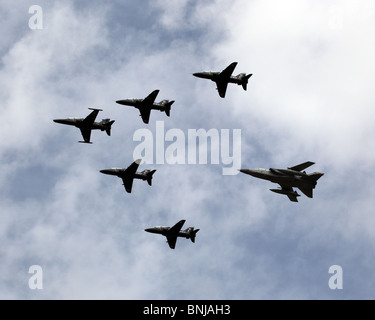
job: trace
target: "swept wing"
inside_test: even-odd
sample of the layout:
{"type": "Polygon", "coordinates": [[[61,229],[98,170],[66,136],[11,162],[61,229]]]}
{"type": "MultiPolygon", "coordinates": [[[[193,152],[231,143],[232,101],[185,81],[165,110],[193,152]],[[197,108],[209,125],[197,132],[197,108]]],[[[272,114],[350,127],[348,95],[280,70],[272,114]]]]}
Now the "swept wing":
{"type": "Polygon", "coordinates": [[[176,244],[177,238],[177,236],[182,227],[185,222],[185,220],[181,220],[168,230],[167,241],[171,249],[174,249],[176,244]]]}
{"type": "Polygon", "coordinates": [[[81,134],[83,138],[85,143],[92,143],[90,142],[91,134],[91,128],[85,127],[81,128],[80,127],[81,134]]]}
{"type": "Polygon", "coordinates": [[[141,161],[139,158],[138,160],[134,161],[125,171],[122,177],[123,182],[125,189],[128,193],[131,193],[133,182],[136,171],[138,168],[141,161]]]}
{"type": "Polygon", "coordinates": [[[291,167],[287,168],[289,169],[297,171],[301,171],[311,166],[316,163],[309,161],[302,163],[298,165],[291,167]]]}
{"type": "Polygon", "coordinates": [[[142,102],[139,108],[142,119],[144,123],[148,124],[152,107],[159,92],[159,90],[155,90],[147,96],[142,102]]]}
{"type": "Polygon", "coordinates": [[[225,69],[220,73],[218,78],[216,81],[217,87],[220,97],[224,98],[226,93],[227,87],[229,82],[229,78],[230,78],[237,64],[237,62],[234,62],[231,64],[225,69]]]}
{"type": "Polygon", "coordinates": [[[99,111],[103,111],[100,109],[94,109],[90,108],[88,109],[93,110],[82,122],[80,128],[81,133],[85,143],[91,143],[90,140],[92,127],[99,112],[99,111]]]}

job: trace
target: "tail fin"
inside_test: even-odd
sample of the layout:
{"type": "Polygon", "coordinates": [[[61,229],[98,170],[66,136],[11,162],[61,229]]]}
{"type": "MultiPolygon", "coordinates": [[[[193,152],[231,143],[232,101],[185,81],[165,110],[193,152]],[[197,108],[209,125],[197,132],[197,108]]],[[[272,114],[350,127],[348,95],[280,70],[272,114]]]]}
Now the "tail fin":
{"type": "Polygon", "coordinates": [[[249,78],[253,75],[251,74],[249,74],[245,76],[242,78],[242,86],[245,91],[247,90],[247,86],[249,78]]]}
{"type": "Polygon", "coordinates": [[[152,178],[153,174],[157,171],[155,170],[150,171],[147,175],[147,181],[150,186],[152,185],[152,178]]]}
{"type": "Polygon", "coordinates": [[[197,230],[192,230],[190,233],[190,238],[193,243],[195,243],[196,233],[201,229],[195,229],[197,230]]]}
{"type": "MultiPolygon", "coordinates": [[[[116,121],[115,120],[109,121],[109,118],[108,121],[104,123],[103,123],[106,127],[106,132],[109,137],[111,134],[111,128],[112,124],[116,121]]],[[[105,120],[107,120],[106,118],[105,120]]]]}
{"type": "Polygon", "coordinates": [[[170,116],[171,105],[175,102],[174,99],[173,101],[167,102],[165,105],[165,112],[168,117],[170,116]]]}
{"type": "Polygon", "coordinates": [[[315,172],[308,175],[309,179],[312,181],[312,185],[311,186],[307,186],[299,187],[299,188],[304,194],[310,198],[314,197],[313,196],[313,190],[315,187],[317,183],[317,180],[325,174],[319,172],[315,172]]]}

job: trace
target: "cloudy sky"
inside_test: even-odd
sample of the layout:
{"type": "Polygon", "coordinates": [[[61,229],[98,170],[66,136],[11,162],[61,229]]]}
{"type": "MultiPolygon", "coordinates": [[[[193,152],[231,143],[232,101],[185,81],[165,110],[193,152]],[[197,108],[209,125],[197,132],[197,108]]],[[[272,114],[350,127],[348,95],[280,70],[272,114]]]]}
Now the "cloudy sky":
{"type": "MultiPolygon", "coordinates": [[[[375,279],[375,183],[375,102],[373,76],[375,72],[375,3],[370,0],[310,1],[244,0],[188,1],[53,1],[3,0],[0,4],[2,14],[0,46],[0,88],[1,107],[0,172],[1,212],[0,235],[0,299],[373,299],[375,279]],[[316,163],[306,171],[324,172],[311,199],[301,195],[297,204],[267,189],[278,186],[243,174],[223,175],[224,162],[203,164],[142,163],[138,169],[156,169],[152,187],[136,179],[131,195],[126,193],[119,178],[101,174],[99,170],[114,167],[124,168],[132,163],[134,150],[140,142],[133,138],[138,129],[148,130],[155,140],[157,121],[163,124],[165,132],[177,129],[187,137],[188,129],[241,130],[241,139],[231,143],[230,148],[241,146],[241,168],[282,168],[308,161],[316,163]],[[92,131],[92,145],[76,143],[82,139],[78,129],[54,123],[53,118],[86,117],[90,107],[102,108],[97,119],[114,118],[111,138],[101,131],[92,131]],[[220,98],[213,82],[193,77],[191,73],[208,70],[220,71],[234,61],[239,62],[234,73],[252,73],[247,91],[236,85],[229,85],[225,100],[220,98]],[[157,100],[174,99],[170,118],[158,111],[152,111],[149,125],[143,123],[136,109],[118,105],[113,101],[128,98],[143,98],[156,89],[160,90],[157,100]],[[196,243],[180,238],[172,251],[162,236],[144,232],[145,228],[161,225],[170,226],[185,218],[185,225],[199,228],[196,243]],[[29,267],[39,265],[43,272],[43,289],[29,289],[29,267]],[[331,290],[329,268],[334,265],[341,266],[343,289],[331,290]],[[42,29],[29,28],[35,21],[28,8],[36,4],[42,9],[42,29]]],[[[171,145],[170,140],[161,144],[154,141],[154,150],[171,145]]]]}

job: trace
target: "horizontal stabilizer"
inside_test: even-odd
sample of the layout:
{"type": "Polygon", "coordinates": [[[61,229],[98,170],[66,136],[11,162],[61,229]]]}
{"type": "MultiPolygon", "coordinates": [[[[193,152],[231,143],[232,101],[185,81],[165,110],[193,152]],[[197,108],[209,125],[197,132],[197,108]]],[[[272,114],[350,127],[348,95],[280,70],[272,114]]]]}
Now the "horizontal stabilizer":
{"type": "Polygon", "coordinates": [[[313,188],[311,187],[299,187],[299,188],[307,197],[312,198],[313,198],[313,188]]]}
{"type": "Polygon", "coordinates": [[[147,175],[147,181],[150,186],[152,185],[152,178],[153,174],[157,171],[155,170],[150,171],[147,175]]]}
{"type": "Polygon", "coordinates": [[[92,144],[92,142],[80,141],[77,142],[81,143],[92,144]]]}
{"type": "Polygon", "coordinates": [[[176,101],[173,100],[171,101],[166,103],[165,106],[165,112],[168,117],[170,116],[171,105],[176,101]]]}
{"type": "Polygon", "coordinates": [[[247,86],[249,78],[253,75],[251,74],[247,75],[243,78],[242,86],[245,91],[247,90],[247,86]]]}
{"type": "Polygon", "coordinates": [[[197,230],[192,230],[191,233],[191,238],[190,238],[193,243],[195,243],[196,233],[201,229],[195,229],[197,230]]]}
{"type": "Polygon", "coordinates": [[[111,134],[111,128],[112,124],[116,121],[114,120],[108,122],[104,125],[107,127],[106,130],[107,135],[110,136],[111,134]]]}

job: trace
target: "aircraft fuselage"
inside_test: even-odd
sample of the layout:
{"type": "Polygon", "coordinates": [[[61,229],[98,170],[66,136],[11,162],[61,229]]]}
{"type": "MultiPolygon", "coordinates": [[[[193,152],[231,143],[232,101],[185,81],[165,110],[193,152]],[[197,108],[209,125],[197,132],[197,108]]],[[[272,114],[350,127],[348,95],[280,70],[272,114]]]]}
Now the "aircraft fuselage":
{"type": "MultiPolygon", "coordinates": [[[[122,178],[126,169],[120,168],[110,168],[112,169],[108,169],[100,170],[101,173],[105,174],[119,176],[117,177],[122,178]]],[[[148,176],[147,175],[144,171],[140,172],[135,172],[134,176],[134,180],[135,179],[147,180],[148,176]]]]}
{"type": "Polygon", "coordinates": [[[301,172],[288,169],[273,169],[269,170],[261,169],[241,169],[240,172],[251,175],[251,176],[262,179],[272,181],[270,182],[281,184],[286,186],[295,187],[301,187],[308,186],[315,187],[317,183],[306,174],[301,172]]]}
{"type": "Polygon", "coordinates": [[[143,100],[144,99],[125,99],[123,100],[117,100],[116,103],[123,105],[132,106],[138,108],[139,108],[143,100]]]}
{"type": "Polygon", "coordinates": [[[236,77],[232,76],[228,77],[230,78],[225,78],[220,76],[220,72],[216,72],[206,71],[205,72],[201,72],[195,73],[193,75],[199,78],[208,79],[212,80],[214,82],[221,81],[219,80],[224,80],[230,83],[242,84],[242,80],[236,77]]]}
{"type": "MultiPolygon", "coordinates": [[[[143,103],[143,99],[126,99],[124,100],[119,100],[115,102],[122,105],[124,105],[131,106],[139,109],[140,108],[141,108],[145,105],[141,104],[143,103]]],[[[164,111],[167,109],[167,105],[163,103],[159,102],[155,102],[149,106],[151,109],[155,110],[164,111]]]]}
{"type": "MultiPolygon", "coordinates": [[[[66,119],[57,119],[53,120],[54,122],[62,124],[74,126],[78,128],[81,128],[85,126],[83,123],[84,118],[68,118],[66,119]]],[[[105,130],[109,127],[104,125],[100,122],[95,122],[90,126],[88,127],[93,130],[95,130],[96,129],[104,131],[105,130]]]]}
{"type": "MultiPolygon", "coordinates": [[[[165,236],[173,235],[170,233],[170,227],[160,226],[156,226],[158,227],[154,227],[145,229],[146,232],[154,233],[156,234],[160,234],[165,236]]],[[[183,237],[187,239],[189,239],[191,236],[189,232],[188,233],[189,228],[186,230],[180,230],[178,233],[174,234],[172,234],[178,237],[183,237]]]]}

